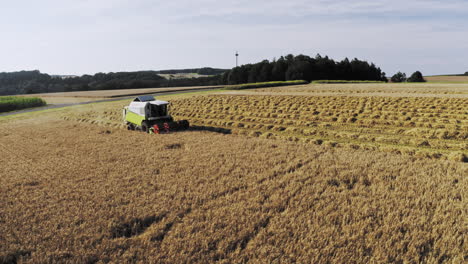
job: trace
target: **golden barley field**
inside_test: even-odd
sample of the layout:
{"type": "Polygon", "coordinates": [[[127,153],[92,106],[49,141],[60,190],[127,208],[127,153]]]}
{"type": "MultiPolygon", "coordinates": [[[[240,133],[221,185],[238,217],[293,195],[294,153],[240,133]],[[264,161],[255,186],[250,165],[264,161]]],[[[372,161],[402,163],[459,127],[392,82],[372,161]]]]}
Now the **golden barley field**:
{"type": "Polygon", "coordinates": [[[93,104],[0,119],[0,145],[2,149],[0,179],[0,263],[299,263],[462,263],[468,260],[466,237],[468,232],[467,220],[468,165],[461,161],[466,150],[459,146],[467,143],[461,132],[467,127],[466,98],[431,99],[404,98],[384,97],[309,96],[273,95],[193,94],[160,98],[173,102],[171,109],[178,118],[187,117],[196,129],[183,132],[155,135],[126,130],[121,121],[121,108],[127,101],[93,104]],[[396,138],[421,139],[404,133],[394,133],[392,129],[415,129],[427,129],[427,144],[396,144],[397,149],[406,148],[416,151],[385,151],[386,141],[371,141],[370,137],[396,138]],[[360,124],[367,139],[339,137],[331,132],[352,133],[360,124]],[[431,137],[430,130],[450,131],[449,138],[431,137]],[[420,118],[428,118],[427,123],[446,127],[419,127],[420,118]],[[440,152],[441,156],[422,155],[418,152],[440,152]],[[317,129],[317,134],[303,134],[305,129],[317,129]],[[375,119],[370,112],[388,117],[375,119]],[[393,120],[405,116],[412,120],[393,120]],[[402,123],[383,123],[388,120],[402,123]]]}

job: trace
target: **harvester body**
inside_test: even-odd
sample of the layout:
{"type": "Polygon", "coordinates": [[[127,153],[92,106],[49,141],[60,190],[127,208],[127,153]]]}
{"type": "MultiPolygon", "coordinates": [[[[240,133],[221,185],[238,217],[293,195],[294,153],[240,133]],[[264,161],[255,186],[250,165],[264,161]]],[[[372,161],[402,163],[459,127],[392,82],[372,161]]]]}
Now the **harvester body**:
{"type": "Polygon", "coordinates": [[[174,122],[168,111],[169,102],[154,99],[152,96],[139,96],[132,101],[128,106],[124,107],[123,112],[124,120],[129,130],[141,130],[145,132],[152,133],[168,132],[171,130],[180,130],[187,129],[189,125],[188,121],[185,120],[174,122]]]}

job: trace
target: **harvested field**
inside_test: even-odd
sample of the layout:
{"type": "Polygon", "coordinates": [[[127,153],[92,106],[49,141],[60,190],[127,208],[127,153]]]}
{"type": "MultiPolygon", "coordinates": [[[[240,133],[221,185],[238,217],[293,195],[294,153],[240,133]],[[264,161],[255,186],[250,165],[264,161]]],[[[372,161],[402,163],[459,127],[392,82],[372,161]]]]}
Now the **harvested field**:
{"type": "Polygon", "coordinates": [[[311,84],[311,85],[284,87],[220,93],[216,96],[202,97],[173,102],[177,117],[191,120],[192,124],[228,129],[237,134],[315,143],[346,147],[388,151],[420,157],[450,159],[468,161],[468,89],[466,85],[450,84],[383,84],[311,84]]]}
{"type": "Polygon", "coordinates": [[[129,101],[102,103],[0,119],[0,146],[6,153],[0,156],[2,167],[0,174],[0,262],[47,263],[51,262],[88,263],[104,262],[209,263],[393,263],[461,263],[468,260],[466,243],[467,225],[468,164],[461,162],[466,152],[467,106],[465,98],[413,98],[330,96],[326,97],[270,95],[186,95],[159,97],[172,102],[171,110],[177,118],[188,118],[199,130],[168,134],[152,135],[126,130],[121,120],[121,109],[129,101]],[[232,132],[224,134],[209,131],[232,132]]]}
{"type": "Polygon", "coordinates": [[[268,95],[305,95],[328,96],[332,95],[345,96],[357,96],[366,97],[370,96],[393,97],[427,97],[460,98],[468,98],[468,84],[442,84],[420,83],[402,83],[400,84],[388,83],[378,84],[313,84],[297,86],[258,89],[246,91],[234,92],[229,92],[232,94],[255,94],[253,93],[268,95]]]}
{"type": "MultiPolygon", "coordinates": [[[[189,90],[200,90],[211,88],[219,88],[222,86],[195,86],[191,87],[166,87],[152,88],[130,89],[107,90],[91,91],[68,92],[60,93],[52,93],[34,94],[35,97],[41,97],[50,98],[54,97],[61,98],[74,98],[72,97],[81,98],[92,98],[97,99],[119,97],[136,95],[156,93],[163,92],[184,91],[189,90]]],[[[28,96],[26,95],[18,95],[21,96],[28,96]]]]}
{"type": "Polygon", "coordinates": [[[233,133],[263,137],[335,145],[341,145],[345,147],[381,150],[435,158],[452,158],[466,161],[468,150],[468,100],[462,99],[419,98],[347,97],[330,96],[326,97],[309,96],[245,96],[217,95],[174,101],[174,116],[183,119],[189,119],[194,125],[218,127],[231,129],[233,133]]]}
{"type": "Polygon", "coordinates": [[[449,75],[445,76],[427,76],[423,78],[430,82],[437,82],[458,83],[467,83],[468,85],[468,76],[452,76],[449,75]]]}

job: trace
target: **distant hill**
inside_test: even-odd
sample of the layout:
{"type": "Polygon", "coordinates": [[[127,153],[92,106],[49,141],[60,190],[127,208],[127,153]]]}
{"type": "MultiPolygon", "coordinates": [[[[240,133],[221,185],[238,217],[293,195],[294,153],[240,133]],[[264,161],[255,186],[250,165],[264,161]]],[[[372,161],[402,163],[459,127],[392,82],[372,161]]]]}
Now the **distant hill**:
{"type": "MultiPolygon", "coordinates": [[[[195,72],[197,78],[164,78],[161,73],[154,71],[148,71],[99,73],[92,75],[73,76],[55,75],[50,75],[36,71],[4,72],[0,72],[0,95],[31,94],[42,93],[78,91],[97,90],[120,89],[147,88],[169,87],[184,86],[194,86],[217,85],[222,81],[220,75],[201,75],[195,72]]],[[[201,71],[205,73],[215,73],[219,70],[210,68],[201,71]]],[[[187,70],[170,70],[173,71],[189,71],[187,70]]]]}
{"type": "Polygon", "coordinates": [[[73,76],[67,75],[50,75],[37,71],[26,71],[6,73],[0,73],[0,95],[26,94],[60,92],[97,90],[120,89],[149,88],[187,86],[207,86],[228,84],[232,85],[239,84],[278,81],[304,80],[309,82],[316,80],[332,80],[387,81],[385,74],[379,67],[372,63],[355,58],[351,60],[347,58],[341,61],[336,61],[326,56],[322,57],[319,53],[314,57],[300,54],[296,55],[288,54],[272,61],[264,60],[258,63],[242,65],[229,70],[209,67],[185,69],[176,69],[153,71],[119,72],[99,73],[92,75],[73,76]]]}

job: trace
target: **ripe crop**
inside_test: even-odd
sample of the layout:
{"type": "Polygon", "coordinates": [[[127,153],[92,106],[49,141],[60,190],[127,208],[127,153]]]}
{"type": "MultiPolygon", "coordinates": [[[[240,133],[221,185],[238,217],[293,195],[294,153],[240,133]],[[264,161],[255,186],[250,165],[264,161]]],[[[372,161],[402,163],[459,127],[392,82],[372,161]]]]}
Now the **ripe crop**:
{"type": "Polygon", "coordinates": [[[34,120],[26,119],[2,123],[0,145],[4,151],[0,158],[2,169],[0,173],[0,262],[44,263],[148,262],[171,263],[192,262],[196,263],[293,262],[303,263],[350,262],[421,262],[462,263],[467,248],[464,243],[467,181],[467,168],[464,163],[422,160],[396,154],[358,149],[337,149],[317,145],[199,131],[191,131],[161,135],[152,135],[84,122],[64,121],[57,118],[57,113],[50,113],[34,120]]]}
{"type": "MultiPolygon", "coordinates": [[[[466,224],[468,181],[468,163],[451,161],[466,161],[467,143],[467,104],[463,94],[437,94],[433,96],[396,96],[323,96],[314,96],[307,90],[318,86],[275,88],[283,92],[251,91],[247,94],[225,94],[163,98],[170,101],[173,117],[188,119],[195,129],[177,133],[152,135],[127,130],[122,122],[121,109],[128,101],[94,104],[41,113],[0,119],[0,163],[0,263],[97,263],[102,262],[213,263],[466,263],[466,224]],[[294,95],[287,89],[303,89],[307,95],[294,95]]],[[[382,92],[371,93],[389,93],[388,89],[380,85],[382,92]]]]}

